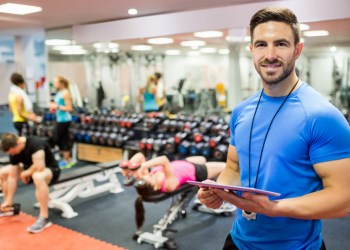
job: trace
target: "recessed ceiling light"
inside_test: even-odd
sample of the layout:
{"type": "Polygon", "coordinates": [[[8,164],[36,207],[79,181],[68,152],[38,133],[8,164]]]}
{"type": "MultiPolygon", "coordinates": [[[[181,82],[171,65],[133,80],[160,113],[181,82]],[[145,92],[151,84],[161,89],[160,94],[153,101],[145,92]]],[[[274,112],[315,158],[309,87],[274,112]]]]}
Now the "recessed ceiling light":
{"type": "Polygon", "coordinates": [[[304,30],[303,35],[307,37],[312,37],[327,36],[329,35],[329,32],[325,30],[312,30],[308,31],[305,31],[304,30]]]}
{"type": "Polygon", "coordinates": [[[74,50],[70,51],[69,50],[65,51],[61,51],[60,54],[65,55],[80,55],[87,54],[87,51],[85,50],[74,50]]]}
{"type": "Polygon", "coordinates": [[[251,37],[249,36],[237,36],[229,35],[231,36],[226,36],[225,39],[226,41],[231,42],[249,42],[251,41],[251,37]]]}
{"type": "Polygon", "coordinates": [[[205,53],[214,53],[218,50],[216,48],[204,47],[206,48],[202,48],[201,47],[200,52],[205,53]]]}
{"type": "Polygon", "coordinates": [[[221,49],[217,52],[220,54],[229,54],[230,50],[228,49],[221,49]]]}
{"type": "Polygon", "coordinates": [[[203,46],[207,44],[206,43],[205,41],[195,40],[191,40],[193,41],[184,41],[180,43],[181,46],[185,46],[186,48],[186,46],[193,47],[203,46]]]}
{"type": "Polygon", "coordinates": [[[179,50],[166,50],[165,53],[167,55],[180,55],[181,53],[181,51],[179,50]]]}
{"type": "Polygon", "coordinates": [[[300,26],[300,30],[302,31],[311,29],[310,28],[310,26],[306,24],[301,23],[300,26]]]}
{"type": "Polygon", "coordinates": [[[170,38],[163,38],[159,37],[161,38],[151,38],[147,40],[148,43],[153,44],[170,44],[174,42],[174,39],[170,38]]]}
{"type": "Polygon", "coordinates": [[[12,14],[23,15],[38,12],[42,11],[42,8],[40,7],[27,5],[10,3],[8,3],[0,5],[0,12],[5,13],[12,14]]]}
{"type": "Polygon", "coordinates": [[[136,15],[138,13],[137,9],[132,8],[128,10],[128,14],[131,15],[136,15]]]}
{"type": "Polygon", "coordinates": [[[198,51],[188,51],[187,54],[189,56],[199,56],[202,54],[198,51]]]}
{"type": "Polygon", "coordinates": [[[223,32],[219,31],[204,31],[202,32],[195,32],[194,35],[195,37],[206,38],[220,37],[223,36],[223,32]]]}
{"type": "Polygon", "coordinates": [[[51,46],[65,45],[69,45],[71,44],[71,40],[61,39],[47,39],[49,40],[45,40],[45,44],[51,46]]]}
{"type": "Polygon", "coordinates": [[[56,50],[67,51],[78,50],[82,50],[82,46],[78,45],[63,45],[61,46],[55,46],[51,49],[56,50]]]}
{"type": "Polygon", "coordinates": [[[135,51],[147,51],[152,50],[152,46],[146,45],[135,45],[131,46],[131,49],[135,51]]]}
{"type": "Polygon", "coordinates": [[[332,46],[331,48],[330,46],[330,51],[332,52],[336,52],[337,49],[336,46],[332,46]]]}

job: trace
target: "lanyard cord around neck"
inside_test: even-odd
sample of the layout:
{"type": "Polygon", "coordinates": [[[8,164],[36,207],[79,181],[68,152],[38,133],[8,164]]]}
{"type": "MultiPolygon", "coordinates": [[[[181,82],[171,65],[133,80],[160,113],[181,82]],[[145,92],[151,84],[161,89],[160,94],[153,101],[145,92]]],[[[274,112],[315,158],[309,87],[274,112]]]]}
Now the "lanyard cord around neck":
{"type": "MultiPolygon", "coordinates": [[[[297,80],[293,87],[285,98],[280,106],[274,115],[270,123],[268,128],[263,142],[259,160],[258,165],[258,167],[255,181],[254,188],[256,188],[259,174],[261,161],[266,140],[272,124],[276,116],[287,100],[290,95],[293,91],[299,81],[299,79],[297,79],[297,80]]],[[[249,188],[251,185],[250,181],[251,171],[251,159],[250,161],[251,155],[251,143],[253,127],[255,118],[260,102],[262,95],[264,89],[262,89],[253,117],[251,127],[249,139],[249,145],[248,164],[249,184],[249,188]]]]}

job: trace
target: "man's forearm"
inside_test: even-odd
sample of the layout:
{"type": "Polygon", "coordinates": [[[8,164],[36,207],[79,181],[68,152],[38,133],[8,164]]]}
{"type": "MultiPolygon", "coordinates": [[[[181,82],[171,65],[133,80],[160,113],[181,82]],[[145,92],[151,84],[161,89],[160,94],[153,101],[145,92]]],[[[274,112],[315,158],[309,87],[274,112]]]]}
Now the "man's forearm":
{"type": "Polygon", "coordinates": [[[277,201],[275,208],[273,210],[273,216],[282,216],[300,219],[318,219],[337,218],[347,216],[350,211],[350,200],[348,192],[349,191],[343,192],[340,190],[325,188],[325,189],[312,193],[299,197],[280,200],[281,201],[277,201]]]}

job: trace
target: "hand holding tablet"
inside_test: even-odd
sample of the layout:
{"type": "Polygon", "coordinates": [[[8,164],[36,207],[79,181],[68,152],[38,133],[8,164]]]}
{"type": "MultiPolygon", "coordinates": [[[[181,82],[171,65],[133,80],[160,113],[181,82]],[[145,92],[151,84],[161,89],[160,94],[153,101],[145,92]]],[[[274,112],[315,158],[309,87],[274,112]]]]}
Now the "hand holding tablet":
{"type": "Polygon", "coordinates": [[[189,181],[191,180],[187,181],[188,184],[195,185],[201,187],[208,187],[221,189],[234,191],[249,192],[257,194],[267,195],[274,196],[279,196],[282,194],[278,193],[260,189],[246,187],[236,186],[226,185],[215,183],[205,182],[189,181]]]}

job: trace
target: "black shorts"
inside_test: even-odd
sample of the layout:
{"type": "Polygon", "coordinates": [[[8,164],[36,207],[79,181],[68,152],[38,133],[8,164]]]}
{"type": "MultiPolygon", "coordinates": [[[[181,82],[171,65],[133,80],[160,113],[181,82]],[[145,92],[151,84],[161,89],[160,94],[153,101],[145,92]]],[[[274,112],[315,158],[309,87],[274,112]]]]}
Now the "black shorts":
{"type": "Polygon", "coordinates": [[[71,122],[57,122],[56,124],[54,138],[55,143],[56,143],[60,150],[67,151],[71,150],[72,147],[72,143],[69,137],[69,129],[71,122]]]}
{"type": "Polygon", "coordinates": [[[58,167],[47,167],[51,170],[52,174],[52,178],[49,184],[50,185],[52,185],[56,183],[60,175],[60,168],[58,167]]]}
{"type": "MultiPolygon", "coordinates": [[[[60,168],[58,167],[46,167],[49,168],[51,170],[52,174],[52,178],[49,184],[50,187],[52,185],[55,184],[58,179],[60,175],[60,168]]],[[[31,177],[28,183],[28,184],[32,184],[33,182],[32,178],[31,177]]]]}
{"type": "Polygon", "coordinates": [[[26,128],[28,129],[28,123],[26,122],[14,122],[14,124],[13,122],[14,126],[18,132],[18,136],[22,136],[22,135],[26,136],[25,135],[24,133],[23,135],[23,129],[26,128]]]}
{"type": "Polygon", "coordinates": [[[195,171],[196,181],[203,181],[207,179],[208,177],[207,169],[206,165],[200,164],[196,164],[191,162],[194,166],[195,167],[195,171]]]}

